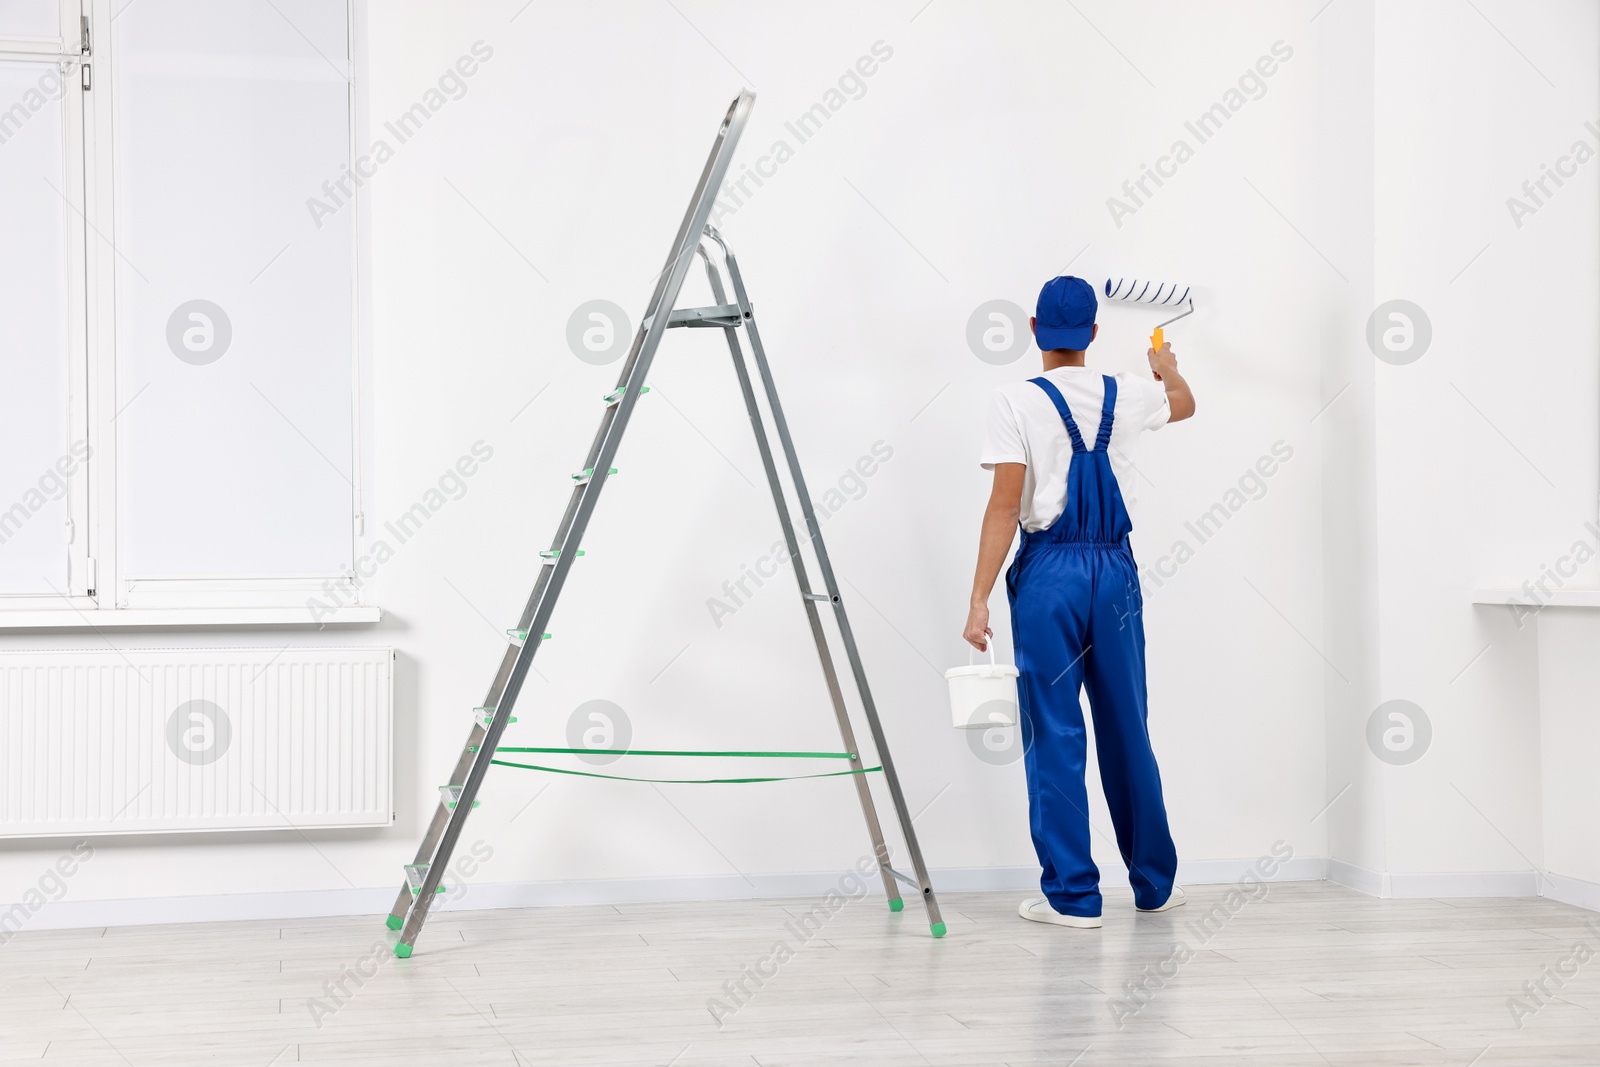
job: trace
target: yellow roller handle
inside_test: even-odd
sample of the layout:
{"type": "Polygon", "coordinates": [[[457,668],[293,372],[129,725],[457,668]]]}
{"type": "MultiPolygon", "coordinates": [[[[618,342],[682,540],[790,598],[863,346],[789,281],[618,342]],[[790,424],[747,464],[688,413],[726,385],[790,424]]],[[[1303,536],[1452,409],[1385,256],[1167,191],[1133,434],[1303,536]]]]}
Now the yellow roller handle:
{"type": "Polygon", "coordinates": [[[1151,336],[1151,343],[1153,351],[1159,352],[1164,343],[1164,332],[1162,328],[1155,328],[1151,336]]]}

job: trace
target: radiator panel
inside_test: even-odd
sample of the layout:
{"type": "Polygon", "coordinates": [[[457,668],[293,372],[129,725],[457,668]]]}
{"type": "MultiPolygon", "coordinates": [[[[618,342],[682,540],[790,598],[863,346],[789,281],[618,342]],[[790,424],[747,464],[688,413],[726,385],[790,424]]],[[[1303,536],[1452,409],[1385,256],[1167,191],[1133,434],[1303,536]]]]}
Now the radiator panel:
{"type": "Polygon", "coordinates": [[[0,652],[0,837],[380,826],[390,823],[393,653],[391,649],[264,648],[252,649],[0,652]]]}

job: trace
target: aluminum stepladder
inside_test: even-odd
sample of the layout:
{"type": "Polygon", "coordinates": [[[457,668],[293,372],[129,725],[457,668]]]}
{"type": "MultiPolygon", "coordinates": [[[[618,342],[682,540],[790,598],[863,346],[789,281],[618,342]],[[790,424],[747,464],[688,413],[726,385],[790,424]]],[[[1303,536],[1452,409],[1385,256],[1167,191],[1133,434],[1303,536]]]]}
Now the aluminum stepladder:
{"type": "Polygon", "coordinates": [[[403,959],[410,956],[513,710],[595,506],[665,330],[674,327],[722,328],[755,436],[845,749],[889,905],[894,912],[904,908],[898,882],[920,892],[933,936],[943,936],[945,929],[852,631],[782,410],[736,258],[707,221],[755,99],[748,90],[736,98],[727,112],[613,392],[607,396],[601,424],[551,546],[482,706],[475,710],[472,729],[397,898],[386,924],[401,933],[394,953],[403,959]],[[910,877],[893,868],[820,612],[819,605],[830,604],[912,866],[910,877]],[[813,591],[739,334],[745,332],[825,591],[813,591]],[[716,305],[673,310],[694,255],[702,258],[716,305]],[[731,283],[734,302],[730,303],[712,249],[731,283]]]}

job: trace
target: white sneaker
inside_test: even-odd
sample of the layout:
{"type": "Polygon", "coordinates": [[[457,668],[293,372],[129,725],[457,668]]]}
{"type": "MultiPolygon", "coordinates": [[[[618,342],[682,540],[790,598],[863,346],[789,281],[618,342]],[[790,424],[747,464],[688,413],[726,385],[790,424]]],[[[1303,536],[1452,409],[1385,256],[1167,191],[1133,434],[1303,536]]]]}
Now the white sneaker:
{"type": "Polygon", "coordinates": [[[1101,916],[1078,916],[1058,913],[1049,903],[1047,898],[1042,897],[1023,901],[1019,906],[1018,913],[1020,917],[1032,921],[1080,929],[1096,929],[1102,926],[1101,916]]]}
{"type": "Polygon", "coordinates": [[[1139,908],[1135,910],[1145,913],[1156,913],[1166,911],[1182,905],[1186,903],[1186,894],[1182,888],[1174,885],[1168,899],[1162,904],[1157,907],[1149,909],[1139,908]]]}

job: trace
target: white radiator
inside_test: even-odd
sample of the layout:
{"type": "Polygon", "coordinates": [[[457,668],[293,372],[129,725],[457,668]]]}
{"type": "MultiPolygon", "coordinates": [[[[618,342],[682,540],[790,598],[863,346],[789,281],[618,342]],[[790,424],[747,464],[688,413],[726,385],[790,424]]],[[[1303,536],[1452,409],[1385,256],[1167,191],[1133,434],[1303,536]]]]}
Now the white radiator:
{"type": "Polygon", "coordinates": [[[379,826],[391,822],[391,738],[393,659],[392,649],[272,648],[0,652],[0,837],[379,826]]]}

